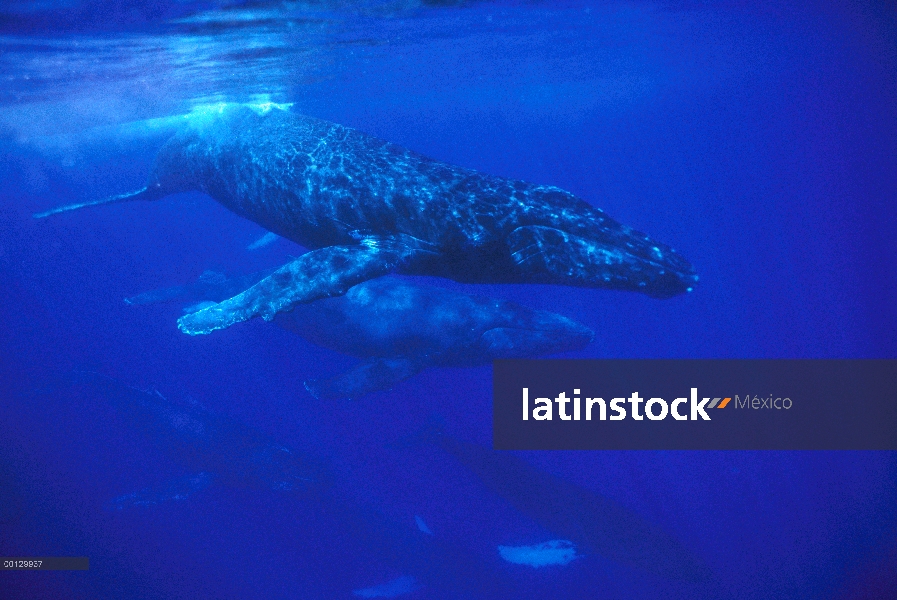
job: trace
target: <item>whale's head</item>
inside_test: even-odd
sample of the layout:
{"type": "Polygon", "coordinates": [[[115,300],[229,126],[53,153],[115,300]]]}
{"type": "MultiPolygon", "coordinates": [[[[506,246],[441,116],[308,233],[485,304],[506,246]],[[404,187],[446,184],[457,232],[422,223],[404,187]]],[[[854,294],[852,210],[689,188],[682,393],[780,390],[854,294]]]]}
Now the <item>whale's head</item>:
{"type": "Polygon", "coordinates": [[[201,190],[201,170],[194,156],[196,144],[195,135],[188,127],[170,138],[159,151],[155,159],[154,164],[146,185],[147,195],[153,197],[145,199],[158,199],[171,194],[201,190]]]}

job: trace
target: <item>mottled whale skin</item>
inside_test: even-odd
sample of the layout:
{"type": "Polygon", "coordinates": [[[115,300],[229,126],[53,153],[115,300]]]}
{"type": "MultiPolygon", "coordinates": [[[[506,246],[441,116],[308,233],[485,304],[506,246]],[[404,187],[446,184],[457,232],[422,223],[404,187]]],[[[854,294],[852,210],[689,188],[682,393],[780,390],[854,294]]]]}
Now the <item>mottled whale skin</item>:
{"type": "MultiPolygon", "coordinates": [[[[276,316],[274,323],[320,346],[362,359],[359,365],[330,379],[305,382],[307,389],[318,399],[358,398],[370,392],[386,389],[426,368],[433,367],[464,367],[486,365],[500,358],[530,358],[584,348],[594,338],[591,330],[571,319],[551,312],[535,310],[504,300],[460,293],[437,287],[417,285],[407,280],[389,276],[357,284],[344,295],[301,304],[276,316]]],[[[239,284],[251,285],[271,272],[263,272],[231,278],[207,271],[195,283],[146,292],[125,300],[130,304],[148,304],[178,300],[194,303],[223,300],[239,284]]]]}
{"type": "Polygon", "coordinates": [[[266,319],[299,303],[345,293],[352,285],[391,272],[438,276],[469,283],[541,283],[637,291],[663,299],[691,290],[697,280],[693,267],[669,247],[611,219],[603,211],[559,188],[493,176],[431,159],[347,127],[279,109],[264,110],[244,105],[225,105],[192,118],[160,149],[146,188],[103,201],[55,209],[35,216],[43,216],[92,204],[161,198],[174,193],[196,190],[204,192],[234,212],[311,250],[241,295],[180,319],[179,326],[188,334],[204,334],[260,315],[266,319]]]}

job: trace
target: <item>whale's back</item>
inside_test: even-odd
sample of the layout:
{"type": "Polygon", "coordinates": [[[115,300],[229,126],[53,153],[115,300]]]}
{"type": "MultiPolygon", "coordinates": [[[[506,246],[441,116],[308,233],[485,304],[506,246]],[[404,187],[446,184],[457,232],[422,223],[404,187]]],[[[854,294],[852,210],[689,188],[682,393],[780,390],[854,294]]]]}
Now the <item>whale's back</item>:
{"type": "MultiPolygon", "coordinates": [[[[538,216],[552,212],[538,200],[547,193],[560,190],[492,176],[436,161],[396,145],[340,125],[277,109],[261,112],[250,107],[229,105],[214,114],[194,119],[159,151],[155,176],[171,192],[198,188],[230,209],[291,240],[311,248],[351,242],[355,232],[376,235],[406,234],[451,249],[495,243],[524,222],[545,222],[538,216]]],[[[562,196],[580,210],[589,205],[562,191],[562,196]]]]}

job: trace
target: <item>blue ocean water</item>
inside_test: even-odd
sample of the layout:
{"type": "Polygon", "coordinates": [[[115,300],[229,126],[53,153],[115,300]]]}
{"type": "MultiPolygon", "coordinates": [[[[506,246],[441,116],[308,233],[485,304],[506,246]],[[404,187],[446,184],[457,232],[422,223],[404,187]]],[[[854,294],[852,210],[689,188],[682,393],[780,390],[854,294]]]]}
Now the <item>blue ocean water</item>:
{"type": "Polygon", "coordinates": [[[247,251],[266,232],[200,194],[180,194],[158,202],[111,205],[36,221],[31,214],[59,205],[103,198],[143,186],[156,152],[171,132],[172,118],[216,102],[291,103],[293,111],[340,123],[448,163],[570,190],[619,220],[673,246],[693,263],[702,280],[693,293],[662,301],[626,292],[528,285],[462,285],[444,279],[416,278],[418,283],[500,298],[574,318],[597,332],[588,348],[562,357],[721,357],[748,358],[897,357],[897,209],[897,15],[888,3],[513,2],[319,1],[297,2],[6,2],[0,10],[0,450],[0,556],[90,556],[89,572],[0,573],[0,598],[353,598],[363,590],[412,598],[887,598],[897,571],[897,456],[882,452],[518,452],[529,464],[620,504],[675,538],[714,573],[708,582],[677,581],[588,552],[567,564],[537,568],[500,561],[498,547],[540,544],[558,537],[524,515],[440,446],[395,444],[440,414],[450,436],[487,447],[491,445],[491,368],[433,369],[355,401],[316,401],[302,382],[348,370],[357,360],[322,348],[258,319],[208,336],[187,337],[178,331],[179,303],[132,307],[121,301],[142,291],[191,282],[208,269],[237,274],[278,266],[305,250],[284,239],[247,251]],[[57,383],[74,369],[94,371],[191,407],[197,403],[329,464],[335,493],[305,497],[219,486],[152,507],[107,511],[111,499],[188,474],[178,456],[168,455],[96,392],[57,383]],[[401,540],[423,533],[416,516],[438,541],[437,566],[422,573],[401,540]],[[387,553],[364,529],[380,517],[400,550],[387,553]]]}

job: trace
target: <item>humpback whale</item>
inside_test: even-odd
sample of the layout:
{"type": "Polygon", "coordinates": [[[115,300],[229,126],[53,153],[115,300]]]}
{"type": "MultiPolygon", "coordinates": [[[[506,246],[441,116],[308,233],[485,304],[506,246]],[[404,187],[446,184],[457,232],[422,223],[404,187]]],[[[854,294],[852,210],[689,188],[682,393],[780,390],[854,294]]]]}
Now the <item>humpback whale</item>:
{"type": "Polygon", "coordinates": [[[226,104],[191,117],[160,149],[145,188],[99,201],[69,205],[33,215],[40,217],[88,206],[136,200],[156,200],[177,192],[201,191],[234,212],[310,250],[244,292],[178,320],[180,329],[189,334],[206,334],[258,316],[268,320],[298,304],[345,293],[352,285],[393,272],[437,276],[470,283],[539,283],[638,291],[662,299],[691,290],[697,280],[693,267],[672,248],[615,221],[598,208],[560,188],[498,177],[443,163],[347,127],[290,112],[279,107],[226,104]]]}
{"type": "MultiPolygon", "coordinates": [[[[83,386],[107,400],[124,418],[169,457],[190,473],[160,486],[146,488],[116,498],[105,504],[109,510],[141,509],[167,502],[184,500],[213,485],[260,490],[271,490],[291,496],[302,502],[303,513],[331,520],[353,536],[373,558],[409,574],[376,586],[359,588],[352,593],[356,597],[398,597],[426,587],[427,598],[493,598],[497,600],[516,595],[514,582],[501,577],[501,573],[467,549],[420,529],[420,517],[399,523],[374,507],[347,499],[340,491],[326,461],[297,451],[242,423],[199,406],[169,400],[157,391],[142,390],[110,377],[91,371],[75,371],[36,393],[52,393],[56,387],[83,386]]],[[[340,579],[338,586],[349,583],[340,579]]]]}
{"type": "MultiPolygon", "coordinates": [[[[432,286],[419,286],[395,277],[383,277],[353,286],[346,294],[296,306],[292,311],[277,314],[274,323],[320,346],[362,359],[359,365],[330,379],[306,381],[306,388],[318,399],[357,398],[367,393],[388,388],[428,367],[459,367],[485,365],[498,358],[528,358],[584,348],[591,340],[594,332],[580,324],[556,313],[533,310],[508,301],[464,294],[432,286]]],[[[146,292],[125,300],[131,304],[146,304],[178,299],[192,302],[215,301],[226,298],[235,286],[263,279],[270,271],[232,278],[207,271],[193,284],[146,292]]]]}
{"type": "Polygon", "coordinates": [[[329,472],[323,462],[279,443],[263,433],[222,415],[214,413],[200,406],[185,406],[168,400],[157,391],[148,392],[96,374],[96,383],[105,389],[107,398],[130,423],[147,436],[169,456],[175,457],[192,474],[173,481],[157,490],[150,488],[118,498],[111,503],[116,509],[130,505],[151,504],[171,499],[181,499],[214,483],[230,487],[300,493],[319,492],[330,486],[329,472]]]}
{"type": "Polygon", "coordinates": [[[172,500],[182,500],[214,484],[237,488],[280,491],[304,494],[319,493],[329,488],[331,481],[328,470],[324,462],[278,443],[265,434],[229,418],[212,412],[198,405],[188,405],[171,401],[158,392],[138,389],[112,378],[91,371],[77,371],[68,376],[68,384],[83,384],[98,392],[136,429],[150,439],[166,454],[182,465],[190,473],[156,488],[148,488],[113,499],[106,507],[120,510],[128,507],[153,505],[172,500]]]}
{"type": "Polygon", "coordinates": [[[520,512],[552,533],[570,541],[553,541],[560,547],[567,543],[636,569],[672,579],[694,582],[709,581],[713,576],[706,564],[663,530],[617,502],[563,479],[540,470],[508,451],[497,451],[461,440],[444,433],[440,418],[432,418],[426,429],[393,445],[400,448],[425,440],[439,446],[476,474],[486,487],[506,500],[520,512]]]}

